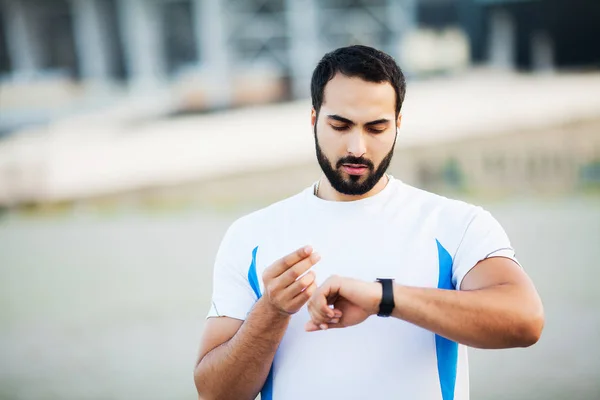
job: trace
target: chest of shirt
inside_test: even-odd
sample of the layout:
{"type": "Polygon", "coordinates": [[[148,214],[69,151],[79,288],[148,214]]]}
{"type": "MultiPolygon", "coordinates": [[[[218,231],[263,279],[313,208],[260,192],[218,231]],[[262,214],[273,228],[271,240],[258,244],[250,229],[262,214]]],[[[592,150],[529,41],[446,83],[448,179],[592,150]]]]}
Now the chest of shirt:
{"type": "Polygon", "coordinates": [[[333,274],[369,281],[382,277],[394,278],[400,284],[423,287],[437,287],[439,275],[439,259],[435,233],[426,226],[420,226],[417,221],[400,220],[381,215],[360,215],[347,218],[297,218],[277,225],[277,229],[261,239],[258,245],[256,264],[258,276],[276,260],[305,245],[311,245],[321,256],[321,260],[313,267],[318,285],[333,274]]]}

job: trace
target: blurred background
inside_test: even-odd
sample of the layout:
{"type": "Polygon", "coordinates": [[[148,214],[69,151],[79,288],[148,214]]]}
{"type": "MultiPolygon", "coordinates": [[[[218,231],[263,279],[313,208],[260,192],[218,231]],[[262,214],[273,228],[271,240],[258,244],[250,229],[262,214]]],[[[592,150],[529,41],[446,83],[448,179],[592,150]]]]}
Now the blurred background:
{"type": "Polygon", "coordinates": [[[600,294],[597,289],[600,239],[600,2],[593,0],[0,0],[0,399],[195,399],[192,374],[199,340],[210,301],[214,255],[227,226],[239,216],[302,190],[319,178],[310,123],[310,75],[321,55],[343,45],[364,44],[382,49],[397,58],[409,81],[392,174],[412,185],[484,206],[505,226],[521,262],[535,282],[546,305],[547,323],[542,339],[534,348],[497,351],[471,350],[471,386],[473,399],[600,399],[600,294]]]}

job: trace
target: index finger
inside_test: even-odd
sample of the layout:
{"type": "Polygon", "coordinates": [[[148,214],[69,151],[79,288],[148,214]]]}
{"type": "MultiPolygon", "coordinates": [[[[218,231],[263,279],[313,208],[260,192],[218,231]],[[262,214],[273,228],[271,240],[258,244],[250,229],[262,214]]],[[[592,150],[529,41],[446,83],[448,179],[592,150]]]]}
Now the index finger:
{"type": "Polygon", "coordinates": [[[328,298],[331,292],[331,285],[327,281],[314,292],[309,301],[308,309],[313,321],[316,323],[321,323],[334,317],[335,317],[335,311],[328,306],[328,298]]]}
{"type": "Polygon", "coordinates": [[[312,254],[313,250],[311,246],[305,246],[300,248],[278,260],[274,263],[265,271],[265,275],[269,277],[277,277],[299,262],[312,254]]]}

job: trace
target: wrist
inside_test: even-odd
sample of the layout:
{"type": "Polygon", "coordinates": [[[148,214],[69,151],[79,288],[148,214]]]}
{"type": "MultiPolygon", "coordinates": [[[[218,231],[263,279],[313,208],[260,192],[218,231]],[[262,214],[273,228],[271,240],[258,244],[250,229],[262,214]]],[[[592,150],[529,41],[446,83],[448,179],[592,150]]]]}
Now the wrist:
{"type": "Polygon", "coordinates": [[[394,284],[394,278],[378,278],[377,283],[380,287],[380,301],[378,309],[377,315],[381,317],[390,317],[393,312],[395,307],[394,284]]]}
{"type": "Polygon", "coordinates": [[[382,298],[382,285],[378,282],[369,282],[369,290],[370,306],[368,310],[369,315],[376,315],[378,314],[382,298]]]}
{"type": "Polygon", "coordinates": [[[280,322],[285,322],[290,321],[291,315],[283,310],[272,304],[266,296],[262,296],[257,302],[257,306],[261,307],[261,311],[272,320],[275,322],[282,321],[280,322]]]}

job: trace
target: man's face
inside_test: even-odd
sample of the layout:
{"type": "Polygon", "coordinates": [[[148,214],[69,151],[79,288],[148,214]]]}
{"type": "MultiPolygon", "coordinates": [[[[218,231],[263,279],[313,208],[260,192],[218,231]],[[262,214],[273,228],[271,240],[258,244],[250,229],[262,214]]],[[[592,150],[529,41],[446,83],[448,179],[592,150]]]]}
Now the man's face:
{"type": "Polygon", "coordinates": [[[372,189],[385,173],[391,161],[395,143],[397,128],[400,124],[401,116],[395,117],[396,94],[390,83],[378,83],[368,82],[358,78],[351,78],[338,73],[324,88],[324,99],[318,118],[313,108],[311,117],[315,135],[317,159],[325,175],[335,190],[345,195],[364,195],[372,189]]]}

